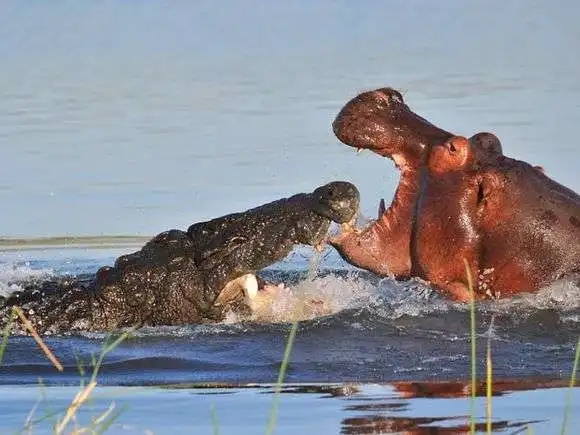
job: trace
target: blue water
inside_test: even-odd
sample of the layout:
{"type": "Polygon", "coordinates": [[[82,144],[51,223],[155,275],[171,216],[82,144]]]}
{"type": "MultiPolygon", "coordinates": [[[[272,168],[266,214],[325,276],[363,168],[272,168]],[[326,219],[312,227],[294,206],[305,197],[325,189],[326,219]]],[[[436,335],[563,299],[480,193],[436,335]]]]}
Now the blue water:
{"type": "MultiPolygon", "coordinates": [[[[0,14],[0,238],[21,238],[25,244],[0,243],[0,293],[16,289],[19,281],[70,274],[93,273],[100,265],[111,264],[117,255],[137,250],[144,239],[112,240],[102,236],[125,235],[146,238],[169,228],[184,228],[194,222],[250,207],[339,179],[354,182],[361,190],[363,214],[373,217],[380,197],[391,198],[399,177],[390,161],[367,152],[357,156],[334,137],[329,126],[342,104],[362,90],[389,85],[401,89],[411,108],[441,127],[466,136],[485,129],[500,136],[506,154],[543,166],[551,177],[580,192],[576,127],[580,106],[579,3],[567,0],[555,6],[541,1],[341,1],[137,2],[54,2],[2,2],[0,14]],[[44,245],[40,237],[87,236],[90,247],[64,247],[62,239],[44,245]]],[[[276,307],[274,324],[240,323],[233,319],[222,325],[143,329],[107,356],[98,381],[114,396],[141,390],[114,432],[190,433],[192,418],[203,433],[211,431],[210,404],[215,403],[226,433],[252,433],[264,424],[271,397],[254,390],[201,391],[185,388],[190,383],[274,383],[295,309],[307,295],[322,298],[333,310],[327,317],[302,316],[286,379],[291,383],[362,383],[362,391],[347,406],[342,399],[323,400],[318,392],[282,396],[279,433],[362,433],[403,431],[426,434],[426,426],[461,427],[469,410],[466,398],[410,398],[403,406],[399,395],[390,408],[391,387],[366,396],[374,383],[390,385],[395,381],[462,380],[469,378],[469,317],[466,307],[442,301],[420,282],[394,283],[352,270],[328,250],[313,283],[302,279],[313,256],[309,249],[300,249],[268,272],[291,283],[289,295],[276,307]],[[159,387],[176,383],[186,389],[169,392],[159,387]],[[237,405],[253,405],[241,415],[237,405]]],[[[497,379],[541,377],[563,382],[570,376],[575,344],[580,332],[580,288],[571,280],[544,289],[537,295],[477,306],[478,368],[482,374],[485,342],[490,339],[497,379]]],[[[38,396],[38,378],[48,385],[48,397],[63,406],[79,381],[77,357],[86,363],[102,347],[104,336],[89,334],[71,337],[51,337],[47,341],[66,368],[58,374],[29,338],[11,337],[0,371],[1,430],[18,429],[38,396]]],[[[552,389],[505,394],[496,401],[497,419],[512,423],[544,420],[533,425],[537,433],[557,433],[566,390],[552,389]]],[[[578,415],[579,402],[575,393],[573,415],[578,415]]]]}
{"type": "Polygon", "coordinates": [[[573,54],[580,41],[576,19],[580,6],[570,0],[555,8],[542,1],[406,1],[352,3],[341,1],[239,1],[222,8],[212,1],[140,2],[3,2],[0,11],[0,143],[2,167],[0,174],[0,202],[4,207],[0,236],[17,237],[118,234],[153,236],[165,228],[178,227],[316,187],[332,179],[352,180],[361,190],[364,212],[374,217],[380,196],[391,197],[399,177],[391,163],[367,152],[358,157],[333,136],[329,125],[343,104],[361,90],[390,85],[403,90],[411,107],[443,128],[465,135],[488,129],[500,136],[507,154],[545,166],[547,173],[573,189],[580,190],[576,128],[580,97],[580,59],[573,54]]]}
{"type": "MultiPolygon", "coordinates": [[[[394,385],[378,385],[327,384],[323,385],[291,385],[284,388],[280,398],[276,434],[293,434],[306,429],[307,433],[377,434],[386,433],[431,434],[469,434],[469,401],[464,398],[428,398],[402,397],[394,385]]],[[[265,432],[273,401],[273,388],[269,386],[256,386],[247,388],[203,388],[167,389],[135,387],[99,388],[95,393],[95,400],[86,408],[82,408],[78,416],[81,424],[90,424],[90,418],[101,415],[113,401],[116,410],[123,411],[117,423],[112,426],[111,432],[127,434],[160,433],[215,433],[216,426],[224,434],[253,434],[265,432]],[[162,420],[160,414],[169,416],[162,420]]],[[[567,390],[562,388],[544,390],[532,390],[503,393],[493,399],[495,416],[492,420],[492,430],[504,433],[524,432],[529,424],[536,433],[559,433],[563,416],[560,404],[566,400],[567,390]]],[[[4,431],[23,427],[36,398],[30,387],[12,387],[11,397],[0,396],[3,417],[0,421],[0,429],[4,431]]],[[[64,387],[51,389],[51,402],[41,401],[30,420],[42,418],[46,412],[66,408],[78,389],[64,387]]],[[[481,397],[476,404],[478,433],[485,433],[485,402],[481,397]]],[[[578,413],[571,413],[568,427],[573,430],[580,423],[578,413]]],[[[41,428],[33,433],[53,433],[41,428]]],[[[52,423],[58,419],[52,417],[44,421],[52,423]]],[[[576,390],[574,400],[580,400],[576,390]]]]}

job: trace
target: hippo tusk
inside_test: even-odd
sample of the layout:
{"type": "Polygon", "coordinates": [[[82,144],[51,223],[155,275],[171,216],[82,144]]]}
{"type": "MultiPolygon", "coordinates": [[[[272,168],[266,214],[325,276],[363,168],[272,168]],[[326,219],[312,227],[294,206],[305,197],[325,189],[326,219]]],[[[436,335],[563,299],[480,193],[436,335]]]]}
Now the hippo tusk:
{"type": "Polygon", "coordinates": [[[381,198],[378,209],[378,217],[379,219],[384,215],[386,211],[386,207],[384,198],[381,198]]]}

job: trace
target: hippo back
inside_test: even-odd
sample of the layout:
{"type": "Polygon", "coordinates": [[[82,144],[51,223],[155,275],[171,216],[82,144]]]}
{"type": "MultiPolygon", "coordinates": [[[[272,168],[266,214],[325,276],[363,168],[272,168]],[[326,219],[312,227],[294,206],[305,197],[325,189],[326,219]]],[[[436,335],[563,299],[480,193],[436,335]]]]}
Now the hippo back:
{"type": "Polygon", "coordinates": [[[541,287],[555,280],[580,270],[580,197],[574,192],[548,177],[540,170],[524,162],[501,156],[495,163],[482,172],[483,199],[480,210],[483,253],[482,264],[484,268],[493,269],[493,278],[497,287],[508,293],[541,287]]]}

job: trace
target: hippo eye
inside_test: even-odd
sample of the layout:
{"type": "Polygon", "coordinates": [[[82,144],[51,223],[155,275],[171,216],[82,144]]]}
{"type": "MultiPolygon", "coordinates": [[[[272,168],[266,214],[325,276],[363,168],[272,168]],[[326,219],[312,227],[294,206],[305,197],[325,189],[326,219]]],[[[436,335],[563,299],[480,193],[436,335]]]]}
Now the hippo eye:
{"type": "Polygon", "coordinates": [[[455,153],[456,151],[456,147],[452,144],[454,143],[450,143],[448,147],[448,148],[451,153],[455,153]]]}

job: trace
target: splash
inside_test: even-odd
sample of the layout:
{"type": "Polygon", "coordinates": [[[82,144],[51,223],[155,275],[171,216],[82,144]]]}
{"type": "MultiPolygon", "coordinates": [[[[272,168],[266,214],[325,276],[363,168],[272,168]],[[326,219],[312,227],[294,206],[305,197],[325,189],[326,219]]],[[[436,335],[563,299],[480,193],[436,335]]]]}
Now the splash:
{"type": "Polygon", "coordinates": [[[39,269],[33,268],[29,262],[17,262],[15,263],[0,263],[0,296],[6,296],[17,290],[22,290],[21,286],[16,283],[21,282],[49,278],[55,275],[51,269],[39,269]]]}
{"type": "Polygon", "coordinates": [[[424,316],[432,313],[445,312],[452,308],[452,303],[441,298],[428,283],[418,278],[414,278],[404,282],[400,282],[390,278],[385,278],[379,282],[379,286],[381,298],[374,310],[375,314],[382,318],[396,319],[406,316],[417,317],[424,316]]]}
{"type": "Polygon", "coordinates": [[[260,307],[247,319],[243,319],[232,313],[228,313],[223,323],[231,324],[246,320],[257,323],[284,323],[298,321],[311,320],[321,317],[330,316],[348,309],[354,309],[368,306],[377,300],[379,289],[370,282],[353,275],[342,277],[334,275],[329,275],[322,277],[318,276],[311,279],[304,279],[295,285],[280,287],[269,303],[260,307]]]}
{"type": "MultiPolygon", "coordinates": [[[[432,317],[459,315],[463,317],[469,310],[469,304],[455,302],[444,299],[425,282],[419,279],[400,282],[390,278],[381,279],[378,283],[370,281],[353,272],[345,276],[331,275],[310,279],[306,278],[291,286],[280,288],[267,305],[254,312],[250,318],[242,318],[232,313],[227,314],[224,324],[235,324],[239,322],[249,321],[259,323],[279,323],[310,320],[331,316],[350,310],[363,309],[375,320],[392,321],[405,318],[423,319],[432,317]]],[[[478,302],[475,307],[480,313],[497,315],[521,321],[534,314],[542,313],[546,310],[555,311],[560,320],[567,323],[578,323],[580,304],[580,288],[577,281],[569,279],[556,282],[536,293],[525,294],[503,300],[478,302]]]]}
{"type": "Polygon", "coordinates": [[[576,276],[559,280],[547,286],[535,293],[522,294],[518,296],[508,299],[499,300],[492,303],[492,308],[500,312],[505,312],[517,309],[556,309],[560,311],[571,311],[580,309],[580,276],[576,276]]]}

